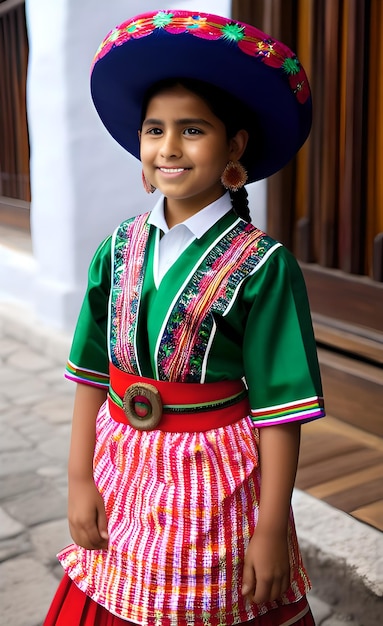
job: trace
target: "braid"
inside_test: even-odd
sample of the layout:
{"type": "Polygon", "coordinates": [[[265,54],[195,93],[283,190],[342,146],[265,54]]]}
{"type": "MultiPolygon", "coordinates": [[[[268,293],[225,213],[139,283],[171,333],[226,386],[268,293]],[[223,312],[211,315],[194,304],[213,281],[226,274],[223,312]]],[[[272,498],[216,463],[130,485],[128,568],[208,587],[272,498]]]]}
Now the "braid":
{"type": "Polygon", "coordinates": [[[241,218],[245,221],[249,223],[251,222],[251,218],[248,201],[248,195],[247,191],[245,187],[242,187],[236,191],[229,191],[231,199],[234,212],[241,218]]]}

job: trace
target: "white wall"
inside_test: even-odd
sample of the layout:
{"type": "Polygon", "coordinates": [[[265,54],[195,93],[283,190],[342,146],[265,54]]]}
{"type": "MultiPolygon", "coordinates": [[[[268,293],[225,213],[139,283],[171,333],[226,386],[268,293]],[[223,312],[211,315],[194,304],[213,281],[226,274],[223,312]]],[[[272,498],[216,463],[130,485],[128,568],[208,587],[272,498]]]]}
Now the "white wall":
{"type": "MultiPolygon", "coordinates": [[[[105,34],[117,24],[138,13],[164,8],[163,2],[144,0],[80,0],[26,0],[27,21],[30,50],[27,91],[27,103],[31,148],[31,181],[32,199],[31,216],[33,261],[25,272],[25,262],[20,264],[13,254],[0,255],[0,264],[17,265],[18,285],[0,278],[0,293],[28,301],[41,321],[61,329],[72,330],[76,319],[86,283],[87,266],[97,245],[121,220],[150,208],[153,202],[140,187],[140,164],[120,147],[106,132],[92,105],[89,88],[89,69],[94,53],[105,34]]],[[[205,0],[201,2],[181,0],[166,2],[166,8],[182,8],[229,15],[231,0],[205,0]]],[[[260,207],[252,217],[259,227],[265,227],[265,185],[259,183],[249,187],[253,206],[260,207]]]]}

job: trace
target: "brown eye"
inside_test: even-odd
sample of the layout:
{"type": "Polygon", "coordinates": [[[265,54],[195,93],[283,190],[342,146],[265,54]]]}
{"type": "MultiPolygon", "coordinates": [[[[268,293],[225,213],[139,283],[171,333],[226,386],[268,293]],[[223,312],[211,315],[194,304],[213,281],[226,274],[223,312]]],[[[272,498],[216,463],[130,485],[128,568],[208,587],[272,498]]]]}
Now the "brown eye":
{"type": "Polygon", "coordinates": [[[190,135],[192,136],[202,134],[202,132],[200,129],[196,128],[192,127],[194,128],[188,128],[184,130],[184,134],[186,135],[190,135]]]}

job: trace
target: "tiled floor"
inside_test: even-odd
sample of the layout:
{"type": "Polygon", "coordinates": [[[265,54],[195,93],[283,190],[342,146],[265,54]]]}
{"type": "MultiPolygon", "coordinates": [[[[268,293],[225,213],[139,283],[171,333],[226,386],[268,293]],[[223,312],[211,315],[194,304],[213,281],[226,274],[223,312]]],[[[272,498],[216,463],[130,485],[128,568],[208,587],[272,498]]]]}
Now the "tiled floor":
{"type": "Polygon", "coordinates": [[[302,427],[302,438],[300,460],[296,483],[297,487],[364,522],[383,531],[383,439],[329,416],[324,419],[313,422],[302,427]]]}

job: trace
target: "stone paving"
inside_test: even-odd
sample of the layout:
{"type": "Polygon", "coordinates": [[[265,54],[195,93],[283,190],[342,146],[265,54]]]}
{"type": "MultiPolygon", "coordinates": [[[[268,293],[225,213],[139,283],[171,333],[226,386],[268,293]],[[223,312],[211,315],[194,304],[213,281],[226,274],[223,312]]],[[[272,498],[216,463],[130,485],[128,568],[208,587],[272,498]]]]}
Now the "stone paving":
{"type": "MultiPolygon", "coordinates": [[[[74,386],[63,378],[63,369],[69,345],[69,337],[53,332],[13,315],[12,310],[2,303],[0,309],[0,474],[1,482],[0,505],[0,626],[41,626],[49,604],[62,573],[55,557],[58,550],[70,542],[66,519],[66,461],[68,450],[74,386]]],[[[319,597],[311,594],[310,601],[318,626],[372,626],[372,623],[362,624],[337,613],[337,607],[329,604],[319,597]]]]}

